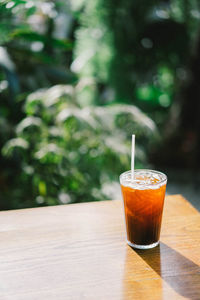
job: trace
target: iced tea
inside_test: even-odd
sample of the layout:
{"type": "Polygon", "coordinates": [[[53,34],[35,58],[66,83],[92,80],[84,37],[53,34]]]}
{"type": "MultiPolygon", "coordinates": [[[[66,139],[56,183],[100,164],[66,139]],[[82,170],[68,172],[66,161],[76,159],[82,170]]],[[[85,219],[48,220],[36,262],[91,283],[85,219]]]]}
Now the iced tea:
{"type": "Polygon", "coordinates": [[[159,242],[163,208],[164,202],[167,179],[165,174],[156,171],[150,170],[135,170],[134,175],[134,181],[131,180],[131,172],[129,171],[124,173],[120,176],[120,180],[124,204],[125,219],[126,223],[127,239],[128,244],[136,248],[145,249],[155,247],[159,242]]]}

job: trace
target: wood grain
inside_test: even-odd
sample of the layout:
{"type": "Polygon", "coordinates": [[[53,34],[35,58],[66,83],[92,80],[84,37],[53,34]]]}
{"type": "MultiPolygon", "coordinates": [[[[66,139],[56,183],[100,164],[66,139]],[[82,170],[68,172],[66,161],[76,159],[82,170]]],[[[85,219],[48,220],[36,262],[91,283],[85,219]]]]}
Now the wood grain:
{"type": "Polygon", "coordinates": [[[126,245],[123,213],[121,201],[110,201],[41,208],[10,211],[0,213],[0,300],[28,300],[93,299],[148,299],[152,300],[163,299],[200,299],[200,214],[186,200],[178,195],[166,197],[164,212],[160,246],[150,250],[142,251],[135,251],[126,245]]]}

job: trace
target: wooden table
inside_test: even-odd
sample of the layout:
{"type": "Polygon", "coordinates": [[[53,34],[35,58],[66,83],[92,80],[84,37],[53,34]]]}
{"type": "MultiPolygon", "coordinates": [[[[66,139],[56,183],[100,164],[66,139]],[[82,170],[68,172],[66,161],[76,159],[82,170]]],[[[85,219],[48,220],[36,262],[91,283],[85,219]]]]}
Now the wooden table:
{"type": "Polygon", "coordinates": [[[30,209],[8,211],[0,213],[0,300],[47,300],[100,299],[104,300],[111,299],[168,299],[200,299],[200,214],[182,196],[166,196],[160,246],[150,250],[136,251],[126,245],[122,206],[121,201],[109,201],[30,209]]]}

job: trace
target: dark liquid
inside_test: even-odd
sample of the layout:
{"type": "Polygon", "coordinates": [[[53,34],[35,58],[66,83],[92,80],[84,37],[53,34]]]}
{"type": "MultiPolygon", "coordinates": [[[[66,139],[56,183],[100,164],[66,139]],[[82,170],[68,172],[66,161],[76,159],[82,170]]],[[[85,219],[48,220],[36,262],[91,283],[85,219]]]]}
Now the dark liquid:
{"type": "Polygon", "coordinates": [[[166,184],[157,189],[147,189],[143,190],[135,189],[129,187],[121,186],[124,200],[125,215],[126,223],[127,234],[127,238],[132,244],[141,245],[149,245],[159,241],[161,225],[163,208],[165,194],[166,184]]]}

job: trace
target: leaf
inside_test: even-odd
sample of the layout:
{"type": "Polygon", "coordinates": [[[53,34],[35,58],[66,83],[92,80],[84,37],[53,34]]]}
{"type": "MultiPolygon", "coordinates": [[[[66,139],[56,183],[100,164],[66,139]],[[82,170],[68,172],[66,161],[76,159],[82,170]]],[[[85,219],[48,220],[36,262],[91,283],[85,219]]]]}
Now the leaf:
{"type": "MultiPolygon", "coordinates": [[[[27,0],[12,0],[13,3],[14,1],[14,6],[13,4],[12,9],[13,7],[19,5],[28,3],[27,2],[27,0]]],[[[12,1],[8,0],[1,0],[1,4],[6,4],[12,1]]]]}
{"type": "Polygon", "coordinates": [[[26,16],[28,17],[32,15],[36,12],[36,8],[37,7],[33,6],[29,8],[28,8],[26,12],[26,16]]]}
{"type": "Polygon", "coordinates": [[[38,188],[40,195],[45,196],[47,194],[46,183],[44,181],[40,181],[38,187],[38,188]]]}
{"type": "Polygon", "coordinates": [[[6,43],[12,39],[11,35],[10,34],[10,29],[8,24],[0,24],[0,45],[6,43]]]}
{"type": "Polygon", "coordinates": [[[25,129],[31,126],[33,126],[40,127],[42,123],[41,119],[37,117],[29,116],[31,117],[28,117],[24,119],[20,122],[16,128],[16,130],[17,134],[18,134],[22,133],[25,129]]]}
{"type": "Polygon", "coordinates": [[[51,144],[42,145],[42,146],[39,151],[38,150],[35,154],[35,158],[40,160],[48,156],[48,154],[53,154],[58,157],[59,157],[59,156],[64,154],[63,150],[59,146],[54,143],[49,143],[51,144]]]}
{"type": "Polygon", "coordinates": [[[22,38],[26,40],[31,42],[35,41],[39,41],[42,42],[47,45],[50,45],[56,48],[61,48],[67,50],[71,50],[73,47],[73,43],[70,41],[66,39],[62,39],[50,38],[46,35],[44,35],[30,29],[16,29],[11,33],[12,38],[22,38]]]}
{"type": "Polygon", "coordinates": [[[70,97],[70,101],[74,93],[74,88],[70,85],[56,85],[50,88],[44,93],[42,98],[44,99],[44,105],[47,107],[49,107],[59,102],[61,97],[64,96],[68,96],[70,97]]]}
{"type": "Polygon", "coordinates": [[[15,138],[10,140],[4,145],[4,146],[2,150],[2,154],[5,156],[10,156],[15,148],[20,148],[25,150],[28,149],[29,145],[29,143],[25,140],[21,138],[15,138]]]}

